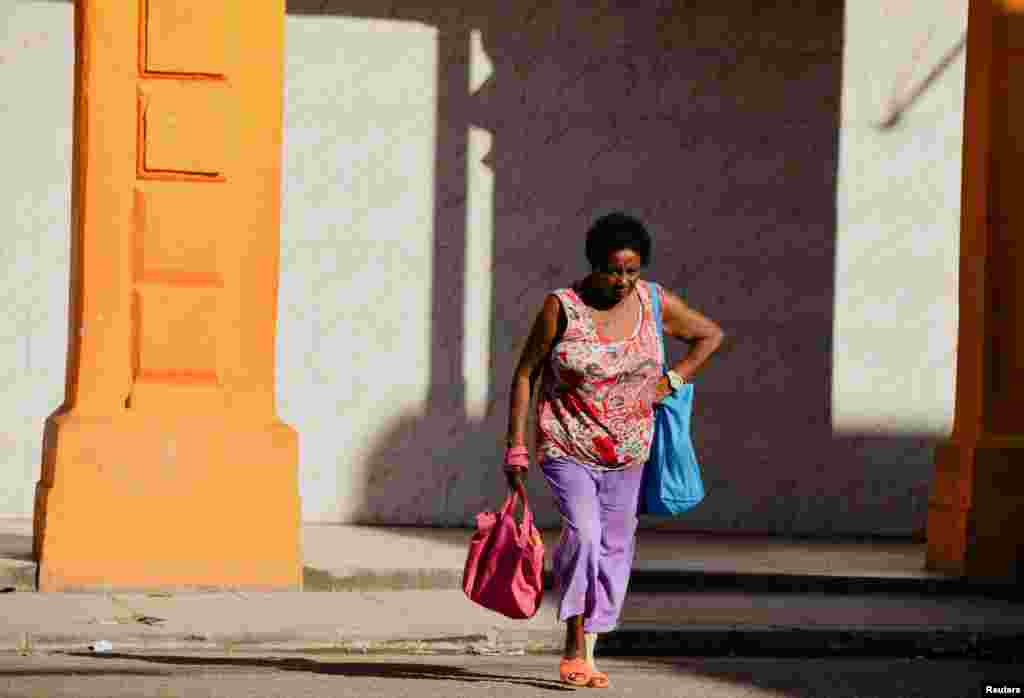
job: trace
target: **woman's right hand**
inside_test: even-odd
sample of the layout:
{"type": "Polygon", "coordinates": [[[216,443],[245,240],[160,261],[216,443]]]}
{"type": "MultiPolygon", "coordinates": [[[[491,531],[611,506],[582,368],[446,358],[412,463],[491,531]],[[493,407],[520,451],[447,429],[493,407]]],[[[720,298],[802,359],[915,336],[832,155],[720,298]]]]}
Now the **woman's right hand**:
{"type": "Polygon", "coordinates": [[[524,492],[526,474],[529,466],[529,453],[525,445],[519,440],[510,438],[509,443],[515,445],[510,445],[506,450],[503,463],[509,488],[514,491],[524,492]]]}

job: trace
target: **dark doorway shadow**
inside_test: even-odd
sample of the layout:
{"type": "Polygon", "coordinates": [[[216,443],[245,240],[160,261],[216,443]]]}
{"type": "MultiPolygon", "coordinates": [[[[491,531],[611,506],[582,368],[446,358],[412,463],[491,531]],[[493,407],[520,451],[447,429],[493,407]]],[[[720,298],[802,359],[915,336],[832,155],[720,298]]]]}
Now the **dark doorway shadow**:
{"type": "MultiPolygon", "coordinates": [[[[664,0],[654,3],[530,3],[331,0],[290,0],[289,13],[420,22],[436,29],[438,50],[430,391],[425,413],[406,416],[375,439],[358,522],[470,527],[477,511],[494,507],[504,494],[499,462],[507,417],[508,383],[527,331],[547,292],[585,276],[582,235],[595,216],[615,208],[630,211],[651,225],[656,245],[649,277],[682,293],[693,306],[720,322],[734,342],[697,379],[693,431],[709,494],[704,503],[676,521],[645,519],[642,526],[820,536],[873,534],[908,537],[924,528],[934,442],[927,436],[836,436],[831,427],[831,409],[839,110],[842,82],[844,3],[800,3],[766,7],[746,1],[664,0]],[[487,409],[481,417],[467,415],[461,362],[465,341],[462,310],[466,292],[467,170],[484,165],[493,173],[492,297],[487,409]],[[476,31],[493,70],[483,84],[470,89],[471,38],[476,31]],[[490,133],[492,149],[477,162],[468,155],[470,128],[490,133]]],[[[541,526],[556,526],[559,520],[545,485],[535,473],[528,488],[541,526]]]]}

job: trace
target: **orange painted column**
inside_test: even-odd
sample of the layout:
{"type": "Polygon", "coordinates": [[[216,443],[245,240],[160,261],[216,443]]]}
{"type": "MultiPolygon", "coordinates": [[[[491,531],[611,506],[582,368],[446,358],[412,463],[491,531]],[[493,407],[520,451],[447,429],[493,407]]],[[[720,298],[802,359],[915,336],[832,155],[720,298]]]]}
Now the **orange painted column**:
{"type": "Polygon", "coordinates": [[[126,0],[122,2],[76,1],[76,41],[71,286],[67,383],[64,405],[46,422],[42,474],[37,486],[34,545],[40,565],[39,590],[220,587],[270,589],[301,589],[296,432],[277,418],[274,400],[274,338],[278,271],[283,71],[284,0],[126,0]]]}
{"type": "Polygon", "coordinates": [[[986,581],[1013,582],[1024,577],[1024,262],[1018,232],[1024,225],[1024,203],[1016,186],[1024,177],[1024,139],[1020,124],[1024,122],[1024,1],[971,0],[968,24],[967,79],[965,106],[960,281],[960,304],[955,421],[951,439],[937,448],[935,477],[929,503],[927,536],[928,567],[986,581]]]}

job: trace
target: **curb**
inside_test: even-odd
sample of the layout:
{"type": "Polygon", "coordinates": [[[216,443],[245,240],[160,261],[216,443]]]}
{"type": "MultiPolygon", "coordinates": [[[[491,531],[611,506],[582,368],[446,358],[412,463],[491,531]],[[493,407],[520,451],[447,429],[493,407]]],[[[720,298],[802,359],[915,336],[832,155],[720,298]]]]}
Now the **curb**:
{"type": "Polygon", "coordinates": [[[564,637],[560,629],[556,632],[512,632],[424,638],[351,638],[328,641],[320,639],[284,639],[278,634],[263,636],[246,633],[220,635],[214,638],[191,635],[158,637],[148,636],[122,637],[109,641],[111,650],[93,652],[93,645],[103,639],[25,633],[16,641],[6,638],[0,639],[0,653],[15,653],[23,655],[54,652],[114,655],[125,652],[152,651],[209,651],[251,653],[283,652],[292,653],[353,655],[378,654],[406,654],[493,655],[556,654],[563,650],[564,637]]]}
{"type": "MultiPolygon", "coordinates": [[[[970,581],[963,577],[936,578],[864,577],[759,573],[729,573],[684,571],[657,569],[633,569],[629,586],[630,592],[741,591],[752,593],[818,593],[847,595],[874,594],[919,594],[929,596],[984,596],[990,598],[1024,602],[1024,586],[1017,584],[998,584],[970,581]]],[[[328,570],[305,566],[303,570],[303,591],[316,592],[432,590],[457,590],[462,588],[462,570],[446,568],[395,569],[359,568],[328,570]]],[[[0,560],[0,591],[36,592],[37,562],[7,558],[0,560]]],[[[545,591],[553,589],[553,578],[550,570],[544,570],[543,577],[545,591]]]]}
{"type": "MultiPolygon", "coordinates": [[[[1017,584],[999,584],[970,581],[963,577],[933,578],[827,576],[766,573],[725,573],[646,569],[635,569],[630,576],[629,592],[738,591],[753,593],[814,593],[848,595],[920,594],[926,596],[976,596],[1013,601],[1024,601],[1024,587],[1017,584]]],[[[462,588],[462,570],[439,568],[405,569],[355,568],[347,570],[324,570],[306,566],[304,570],[303,591],[388,591],[442,589],[457,590],[462,588]]],[[[553,577],[550,569],[543,572],[544,590],[553,590],[553,577]]]]}
{"type": "Polygon", "coordinates": [[[354,568],[349,570],[339,571],[324,570],[306,566],[303,570],[303,591],[314,592],[371,591],[435,590],[439,589],[462,590],[462,570],[442,569],[444,568],[408,569],[354,568]]]}

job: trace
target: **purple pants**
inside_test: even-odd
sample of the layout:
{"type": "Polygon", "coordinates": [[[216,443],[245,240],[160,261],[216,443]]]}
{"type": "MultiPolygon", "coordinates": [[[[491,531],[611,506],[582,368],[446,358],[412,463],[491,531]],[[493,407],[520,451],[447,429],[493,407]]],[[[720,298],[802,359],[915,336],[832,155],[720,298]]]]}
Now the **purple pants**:
{"type": "Polygon", "coordinates": [[[559,600],[558,616],[561,621],[583,614],[585,632],[608,633],[617,626],[627,588],[634,556],[637,522],[637,504],[642,476],[642,464],[615,471],[596,470],[566,457],[544,460],[540,467],[554,494],[563,520],[561,536],[553,553],[553,573],[559,600]]]}

